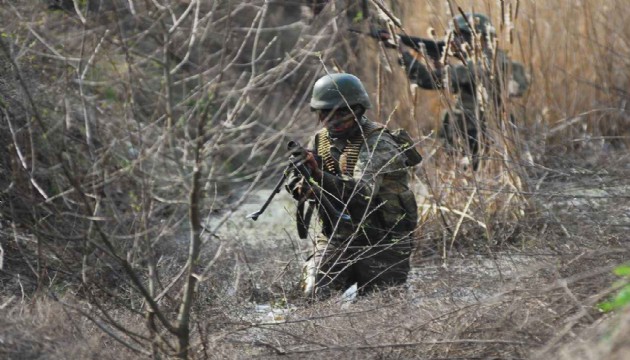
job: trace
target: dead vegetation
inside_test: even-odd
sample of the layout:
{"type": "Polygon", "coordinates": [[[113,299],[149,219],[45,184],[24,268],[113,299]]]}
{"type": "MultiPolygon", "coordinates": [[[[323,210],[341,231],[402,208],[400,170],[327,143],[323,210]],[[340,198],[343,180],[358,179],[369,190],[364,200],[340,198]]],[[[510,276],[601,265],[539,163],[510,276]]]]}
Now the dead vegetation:
{"type": "MultiPolygon", "coordinates": [[[[439,111],[449,104],[447,94],[412,89],[396,59],[397,51],[346,31],[365,15],[364,2],[332,1],[315,16],[303,1],[152,1],[66,2],[54,9],[39,2],[0,1],[0,96],[0,138],[3,148],[0,163],[0,356],[13,359],[178,357],[201,358],[441,358],[601,358],[624,349],[625,320],[597,312],[596,305],[612,293],[612,268],[628,260],[628,115],[626,111],[630,30],[619,10],[624,1],[554,4],[482,1],[451,5],[487,12],[499,28],[499,46],[527,65],[533,81],[527,97],[509,102],[519,120],[515,129],[506,126],[506,119],[491,119],[495,137],[478,172],[472,172],[446,153],[435,133],[439,111]],[[284,143],[290,139],[302,140],[316,128],[306,104],[313,81],[325,70],[357,73],[371,91],[376,105],[369,117],[410,129],[418,138],[426,161],[415,175],[423,187],[414,276],[407,287],[370,295],[349,304],[334,300],[308,305],[296,297],[295,285],[305,248],[280,229],[274,242],[252,242],[220,231],[258,188],[270,187],[284,160],[284,143]],[[572,346],[585,338],[594,344],[609,333],[618,346],[572,346]],[[252,309],[263,302],[278,312],[271,318],[252,309]]],[[[442,1],[379,1],[401,19],[407,33],[424,36],[427,25],[442,35],[449,15],[442,1]]],[[[374,1],[368,3],[369,16],[380,16],[374,1]]]]}

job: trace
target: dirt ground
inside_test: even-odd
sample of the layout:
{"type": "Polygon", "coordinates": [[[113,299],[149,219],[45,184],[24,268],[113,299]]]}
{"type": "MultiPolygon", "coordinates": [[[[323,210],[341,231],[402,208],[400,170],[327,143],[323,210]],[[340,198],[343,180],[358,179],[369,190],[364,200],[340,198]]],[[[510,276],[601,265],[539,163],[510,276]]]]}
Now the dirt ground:
{"type": "MultiPolygon", "coordinates": [[[[410,280],[405,287],[361,297],[350,303],[339,296],[323,303],[310,304],[276,301],[245,304],[232,315],[253,325],[225,336],[226,342],[240,350],[265,357],[315,358],[338,356],[346,358],[438,358],[442,359],[499,358],[569,358],[573,359],[628,358],[628,337],[619,335],[619,331],[627,333],[627,317],[601,313],[595,306],[612,293],[611,286],[616,279],[611,270],[630,259],[628,231],[630,227],[630,168],[627,152],[604,149],[599,152],[573,158],[567,156],[548,160],[555,165],[554,169],[541,167],[532,172],[529,199],[532,206],[529,214],[516,227],[514,241],[493,247],[461,247],[444,258],[437,256],[416,257],[410,280]]],[[[295,233],[291,215],[291,199],[281,193],[270,213],[263,215],[255,226],[233,224],[232,231],[237,232],[245,239],[268,239],[283,233],[284,241],[295,233]]],[[[309,244],[301,242],[300,255],[307,252],[309,244]]]]}
{"type": "MultiPolygon", "coordinates": [[[[630,194],[630,155],[623,149],[602,149],[579,157],[560,156],[545,160],[548,166],[532,168],[528,195],[530,205],[526,217],[506,227],[510,229],[509,241],[487,246],[471,231],[444,258],[440,252],[418,252],[414,258],[412,274],[406,285],[359,297],[349,301],[340,294],[326,301],[308,303],[298,297],[296,285],[301,265],[309,252],[310,243],[297,238],[293,220],[294,201],[282,190],[265,213],[256,221],[246,219],[246,215],[258,209],[269,195],[269,190],[261,190],[246,199],[243,205],[231,215],[216,236],[230,244],[215,275],[224,278],[223,282],[208,280],[200,285],[196,314],[198,323],[193,335],[198,358],[235,359],[253,358],[318,359],[336,357],[346,359],[629,359],[629,311],[604,314],[596,306],[614,293],[614,268],[630,259],[630,194]]],[[[39,301],[18,306],[19,299],[3,297],[1,302],[0,353],[12,358],[110,358],[114,353],[119,358],[136,358],[105,335],[91,323],[58,305],[46,306],[39,301]]],[[[427,233],[422,243],[441,242],[441,238],[427,233]]],[[[142,325],[124,319],[127,325],[142,332],[142,325]]]]}

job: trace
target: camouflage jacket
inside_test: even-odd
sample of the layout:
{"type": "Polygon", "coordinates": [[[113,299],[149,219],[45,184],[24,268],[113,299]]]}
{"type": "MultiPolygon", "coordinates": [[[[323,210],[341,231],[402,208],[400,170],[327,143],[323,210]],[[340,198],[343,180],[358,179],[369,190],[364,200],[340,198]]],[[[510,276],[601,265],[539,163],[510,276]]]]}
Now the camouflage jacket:
{"type": "Polygon", "coordinates": [[[328,239],[343,241],[351,236],[372,242],[379,239],[405,236],[415,229],[417,222],[417,207],[414,195],[409,186],[410,174],[404,163],[405,159],[391,135],[380,126],[364,117],[361,122],[361,132],[347,140],[339,142],[329,137],[326,129],[322,129],[311,142],[311,146],[323,159],[322,164],[323,176],[320,185],[329,196],[338,209],[342,209],[351,216],[352,221],[336,221],[320,210],[320,218],[323,233],[328,239]],[[350,154],[354,148],[355,155],[350,154]]]}

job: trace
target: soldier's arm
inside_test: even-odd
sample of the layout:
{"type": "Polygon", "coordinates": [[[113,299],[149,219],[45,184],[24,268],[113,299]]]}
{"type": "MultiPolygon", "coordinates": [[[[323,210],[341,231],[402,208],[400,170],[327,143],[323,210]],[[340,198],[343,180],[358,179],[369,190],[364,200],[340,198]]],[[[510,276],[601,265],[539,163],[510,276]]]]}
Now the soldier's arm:
{"type": "Polygon", "coordinates": [[[421,88],[432,90],[441,88],[441,84],[442,74],[441,69],[429,70],[426,65],[417,60],[411,53],[406,51],[402,53],[402,62],[407,72],[407,76],[421,88]]]}

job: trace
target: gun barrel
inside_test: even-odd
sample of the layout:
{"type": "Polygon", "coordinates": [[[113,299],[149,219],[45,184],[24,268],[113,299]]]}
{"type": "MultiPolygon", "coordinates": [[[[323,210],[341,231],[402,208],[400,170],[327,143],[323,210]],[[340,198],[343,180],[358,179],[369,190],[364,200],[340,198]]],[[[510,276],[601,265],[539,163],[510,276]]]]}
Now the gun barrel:
{"type": "Polygon", "coordinates": [[[286,168],[283,172],[281,177],[272,191],[272,192],[265,202],[259,210],[248,215],[245,217],[256,221],[260,215],[264,212],[271,202],[275,196],[280,190],[284,183],[287,177],[287,170],[286,168]]]}

